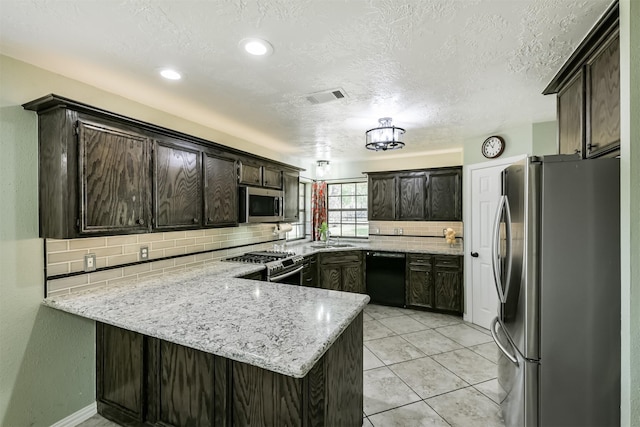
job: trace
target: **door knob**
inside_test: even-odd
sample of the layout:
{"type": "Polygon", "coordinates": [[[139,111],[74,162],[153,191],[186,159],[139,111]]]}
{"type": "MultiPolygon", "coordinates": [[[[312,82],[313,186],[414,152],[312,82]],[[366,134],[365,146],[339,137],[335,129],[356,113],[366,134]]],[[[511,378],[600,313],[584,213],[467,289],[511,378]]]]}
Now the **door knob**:
{"type": "Polygon", "coordinates": [[[476,258],[480,255],[476,252],[471,252],[471,256],[475,258],[476,258]]]}

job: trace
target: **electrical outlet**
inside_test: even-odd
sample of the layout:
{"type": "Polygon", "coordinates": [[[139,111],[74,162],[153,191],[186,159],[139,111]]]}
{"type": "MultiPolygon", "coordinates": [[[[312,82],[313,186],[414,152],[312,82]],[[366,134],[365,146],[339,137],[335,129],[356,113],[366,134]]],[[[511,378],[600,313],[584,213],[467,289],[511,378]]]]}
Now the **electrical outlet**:
{"type": "Polygon", "coordinates": [[[95,271],[96,269],[96,255],[94,254],[86,254],[84,258],[84,271],[95,271]]]}
{"type": "Polygon", "coordinates": [[[148,246],[144,246],[140,247],[140,253],[139,255],[141,260],[147,260],[149,255],[148,246]]]}
{"type": "Polygon", "coordinates": [[[398,231],[397,234],[399,235],[403,235],[403,228],[398,228],[397,231],[398,231]]]}

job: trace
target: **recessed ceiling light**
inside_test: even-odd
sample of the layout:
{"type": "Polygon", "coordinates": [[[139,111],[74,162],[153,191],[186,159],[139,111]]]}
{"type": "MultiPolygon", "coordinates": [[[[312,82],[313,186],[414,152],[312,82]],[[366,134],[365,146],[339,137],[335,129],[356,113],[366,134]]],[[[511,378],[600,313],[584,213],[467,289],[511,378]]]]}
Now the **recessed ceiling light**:
{"type": "Polygon", "coordinates": [[[174,70],[170,69],[164,69],[160,71],[161,76],[169,80],[180,80],[182,77],[180,73],[174,70]]]}
{"type": "Polygon", "coordinates": [[[273,46],[267,41],[262,39],[254,38],[246,38],[240,41],[239,45],[243,50],[252,55],[257,56],[267,56],[273,54],[273,46]]]}

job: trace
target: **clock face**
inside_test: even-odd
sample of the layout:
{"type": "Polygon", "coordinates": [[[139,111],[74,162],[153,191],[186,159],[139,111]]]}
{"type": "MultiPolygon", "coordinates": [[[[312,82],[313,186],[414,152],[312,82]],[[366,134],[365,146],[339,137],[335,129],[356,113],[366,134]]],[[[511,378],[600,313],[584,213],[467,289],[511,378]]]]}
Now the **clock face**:
{"type": "Polygon", "coordinates": [[[501,137],[497,136],[491,136],[484,141],[481,148],[482,154],[487,158],[496,158],[502,154],[504,150],[505,146],[505,142],[501,137]]]}

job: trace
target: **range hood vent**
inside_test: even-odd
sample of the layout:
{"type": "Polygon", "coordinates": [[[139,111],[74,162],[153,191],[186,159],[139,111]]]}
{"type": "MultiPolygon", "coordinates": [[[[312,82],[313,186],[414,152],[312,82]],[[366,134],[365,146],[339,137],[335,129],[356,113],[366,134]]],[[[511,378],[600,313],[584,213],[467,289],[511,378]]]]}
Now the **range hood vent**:
{"type": "Polygon", "coordinates": [[[320,104],[334,101],[345,98],[347,96],[343,89],[337,88],[339,89],[334,89],[326,91],[310,94],[305,98],[312,104],[320,104]]]}

